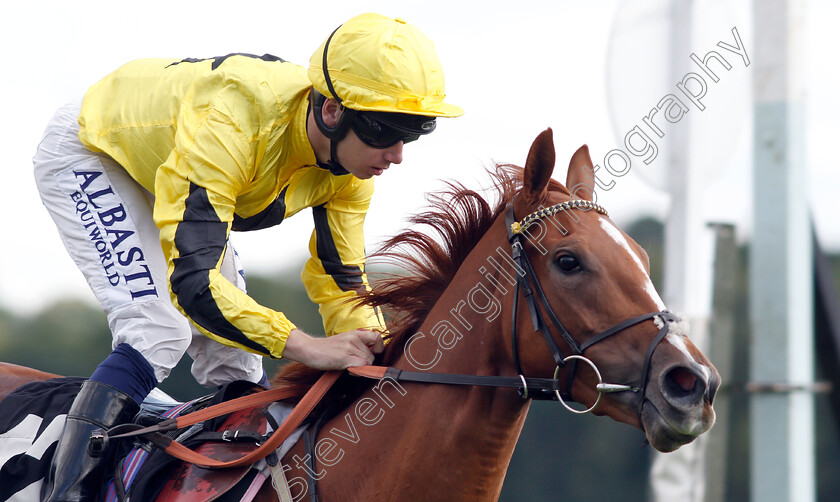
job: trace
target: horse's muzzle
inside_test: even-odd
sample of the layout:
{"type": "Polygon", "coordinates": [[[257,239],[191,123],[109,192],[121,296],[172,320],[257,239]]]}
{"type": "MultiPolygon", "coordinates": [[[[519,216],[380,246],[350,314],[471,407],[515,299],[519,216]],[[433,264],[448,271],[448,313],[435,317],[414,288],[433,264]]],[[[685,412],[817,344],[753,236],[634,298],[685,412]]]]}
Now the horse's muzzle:
{"type": "Polygon", "coordinates": [[[660,451],[672,451],[689,442],[710,429],[714,425],[715,415],[712,404],[721,381],[718,373],[715,368],[695,363],[673,365],[660,373],[658,380],[658,397],[655,388],[649,389],[642,411],[641,418],[648,440],[653,447],[660,451]]]}

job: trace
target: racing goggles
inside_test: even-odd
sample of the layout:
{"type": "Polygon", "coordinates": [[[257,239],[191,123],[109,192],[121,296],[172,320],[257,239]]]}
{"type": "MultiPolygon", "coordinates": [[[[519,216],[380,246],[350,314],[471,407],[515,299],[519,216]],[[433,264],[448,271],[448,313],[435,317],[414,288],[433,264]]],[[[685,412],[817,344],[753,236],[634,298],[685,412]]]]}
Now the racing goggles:
{"type": "Polygon", "coordinates": [[[390,147],[401,141],[405,144],[417,140],[422,135],[429,134],[436,128],[435,117],[422,116],[398,113],[385,112],[355,111],[352,118],[351,127],[362,142],[371,147],[382,149],[390,147]]]}

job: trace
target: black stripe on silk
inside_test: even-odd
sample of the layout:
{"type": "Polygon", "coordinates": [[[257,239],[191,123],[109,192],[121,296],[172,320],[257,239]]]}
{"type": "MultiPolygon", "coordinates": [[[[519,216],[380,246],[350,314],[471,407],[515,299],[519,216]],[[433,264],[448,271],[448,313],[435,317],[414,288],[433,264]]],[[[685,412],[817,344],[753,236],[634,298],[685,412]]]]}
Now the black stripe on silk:
{"type": "Polygon", "coordinates": [[[352,266],[343,264],[334,241],[328,220],[327,209],[322,205],[313,207],[316,236],[316,249],[318,257],[322,264],[326,273],[332,277],[341,290],[346,291],[364,292],[365,288],[362,277],[362,269],[358,266],[352,266]]]}
{"type": "Polygon", "coordinates": [[[180,61],[174,62],[166,66],[166,68],[183,63],[195,63],[210,60],[214,61],[211,65],[211,70],[216,70],[224,61],[233,56],[242,56],[257,59],[268,62],[286,62],[282,58],[269,54],[265,54],[261,56],[245,53],[231,53],[224,56],[220,56],[211,58],[186,58],[180,61]]]}
{"type": "Polygon", "coordinates": [[[190,318],[198,325],[211,333],[242,345],[265,355],[271,354],[268,349],[250,339],[228,320],[221,311],[212,295],[210,287],[210,270],[214,269],[225,250],[227,238],[227,223],[221,221],[210,202],[205,188],[190,183],[189,195],[186,199],[183,220],[178,226],[175,233],[175,245],[181,255],[173,260],[174,268],[170,281],[178,302],[190,318]]]}
{"type": "Polygon", "coordinates": [[[284,219],[286,210],[285,196],[288,188],[288,184],[273,202],[266,208],[255,215],[245,218],[234,215],[234,220],[232,226],[232,230],[239,231],[249,231],[262,229],[281,224],[284,219]]]}

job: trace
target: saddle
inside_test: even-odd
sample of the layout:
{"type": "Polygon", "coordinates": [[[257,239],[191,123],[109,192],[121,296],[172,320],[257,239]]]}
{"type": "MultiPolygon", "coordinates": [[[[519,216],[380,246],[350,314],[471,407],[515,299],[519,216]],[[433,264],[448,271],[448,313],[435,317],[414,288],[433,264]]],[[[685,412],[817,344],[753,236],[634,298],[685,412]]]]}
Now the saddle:
{"type": "MultiPolygon", "coordinates": [[[[4,400],[0,418],[0,501],[37,501],[68,411],[84,379],[68,377],[27,384],[4,400]]],[[[202,501],[217,500],[226,495],[227,500],[242,500],[250,486],[263,478],[256,473],[269,470],[264,461],[227,469],[207,470],[181,461],[149,442],[135,438],[109,441],[108,448],[115,448],[115,466],[106,468],[106,484],[101,499],[110,501],[127,500],[148,501],[157,500],[202,501]]],[[[220,460],[236,459],[254,450],[269,428],[276,429],[291,409],[291,405],[276,403],[233,412],[169,432],[165,435],[196,452],[220,460]],[[264,413],[269,407],[272,411],[272,423],[264,413]]],[[[229,384],[213,394],[185,403],[178,403],[157,389],[145,403],[135,421],[140,426],[149,426],[204,410],[213,405],[255,393],[262,389],[251,383],[242,381],[229,384]]],[[[296,441],[300,433],[289,436],[289,441],[296,441]]]]}
{"type": "MultiPolygon", "coordinates": [[[[105,500],[109,502],[124,500],[188,501],[192,502],[218,500],[223,497],[228,500],[242,500],[249,488],[266,478],[259,476],[261,470],[259,464],[225,469],[209,470],[184,462],[145,442],[138,441],[117,465],[113,478],[107,484],[105,500]]],[[[260,407],[238,411],[185,428],[165,433],[168,437],[199,453],[223,461],[239,458],[251,451],[263,440],[268,429],[267,424],[266,407],[260,407]]],[[[222,402],[253,393],[261,389],[248,382],[234,382],[227,385],[215,394],[177,406],[158,415],[148,412],[139,416],[137,422],[142,426],[188,414],[222,402]]]]}
{"type": "MultiPolygon", "coordinates": [[[[194,501],[227,500],[250,500],[268,477],[278,486],[285,486],[279,459],[297,442],[304,430],[303,424],[314,407],[339,376],[340,372],[328,372],[294,405],[279,402],[301,394],[295,389],[265,390],[249,382],[232,382],[215,394],[186,403],[178,403],[165,396],[171,406],[163,408],[157,402],[152,412],[146,404],[134,424],[124,424],[91,438],[96,449],[115,448],[116,465],[102,498],[106,500],[183,500],[194,501]]],[[[24,385],[6,398],[0,413],[0,441],[7,450],[0,451],[0,500],[25,501],[37,500],[68,410],[83,381],[79,378],[58,378],[24,385]]]]}

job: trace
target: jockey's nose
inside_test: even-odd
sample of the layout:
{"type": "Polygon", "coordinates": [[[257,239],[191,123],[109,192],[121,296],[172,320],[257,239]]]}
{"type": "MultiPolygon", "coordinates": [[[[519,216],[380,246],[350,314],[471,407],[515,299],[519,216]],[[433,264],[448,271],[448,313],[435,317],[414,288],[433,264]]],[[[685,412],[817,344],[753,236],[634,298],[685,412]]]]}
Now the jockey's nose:
{"type": "Polygon", "coordinates": [[[404,144],[401,140],[399,142],[389,147],[384,150],[384,159],[390,163],[395,164],[401,164],[403,157],[402,153],[404,144]]]}

